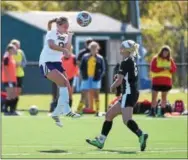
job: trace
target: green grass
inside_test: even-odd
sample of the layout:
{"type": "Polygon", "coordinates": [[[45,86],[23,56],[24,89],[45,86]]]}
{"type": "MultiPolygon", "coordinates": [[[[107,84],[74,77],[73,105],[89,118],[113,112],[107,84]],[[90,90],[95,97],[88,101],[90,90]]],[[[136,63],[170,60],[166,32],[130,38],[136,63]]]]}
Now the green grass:
{"type": "MultiPolygon", "coordinates": [[[[63,129],[56,126],[51,118],[47,116],[47,113],[41,112],[36,116],[31,116],[26,112],[22,112],[23,116],[13,117],[2,116],[2,158],[13,158],[11,159],[20,158],[35,158],[33,159],[42,158],[61,158],[108,158],[144,158],[142,159],[151,158],[187,158],[187,117],[185,116],[174,117],[162,119],[158,118],[148,118],[143,115],[134,115],[134,118],[142,129],[148,133],[149,133],[148,146],[146,152],[140,152],[139,147],[138,138],[132,133],[127,128],[122,122],[121,116],[117,117],[114,121],[112,130],[107,140],[103,150],[99,150],[89,145],[85,141],[86,138],[92,138],[99,135],[104,118],[104,117],[97,118],[92,115],[85,115],[79,119],[74,119],[62,117],[63,125],[64,123],[63,129]]],[[[30,105],[36,104],[39,108],[39,109],[48,110],[51,99],[51,95],[25,95],[20,98],[19,109],[28,109],[30,105]]],[[[169,99],[171,103],[176,99],[183,99],[186,104],[187,102],[187,97],[185,93],[180,93],[176,94],[169,94],[169,99]]],[[[142,93],[139,99],[150,99],[150,93],[142,93]]],[[[79,95],[74,95],[74,107],[79,101],[79,95]]],[[[101,95],[101,107],[104,106],[104,95],[101,95]]],[[[109,100],[112,99],[113,95],[109,95],[109,100]]]]}
{"type": "Polygon", "coordinates": [[[157,118],[151,119],[141,115],[135,115],[134,118],[143,129],[149,133],[148,146],[146,152],[140,152],[139,147],[138,138],[130,131],[125,126],[122,122],[121,117],[115,118],[113,128],[106,142],[104,149],[102,150],[97,149],[92,146],[88,145],[85,141],[86,138],[92,138],[98,135],[104,119],[103,117],[97,118],[91,115],[86,115],[79,119],[62,118],[64,124],[63,128],[57,127],[51,119],[44,113],[31,117],[26,112],[23,116],[17,117],[2,117],[2,158],[36,158],[77,158],[148,158],[187,158],[187,121],[186,117],[159,119],[157,118]]]}

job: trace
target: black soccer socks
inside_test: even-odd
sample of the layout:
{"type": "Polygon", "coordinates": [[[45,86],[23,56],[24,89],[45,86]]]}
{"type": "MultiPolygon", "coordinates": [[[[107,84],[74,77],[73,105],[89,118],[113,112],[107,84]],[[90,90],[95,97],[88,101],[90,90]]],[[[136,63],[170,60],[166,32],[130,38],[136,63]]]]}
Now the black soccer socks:
{"type": "Polygon", "coordinates": [[[105,121],[103,124],[102,130],[101,134],[105,136],[107,136],[109,133],[112,127],[113,122],[111,121],[105,121]]]}
{"type": "Polygon", "coordinates": [[[127,125],[128,128],[139,137],[142,135],[142,132],[138,127],[137,123],[133,120],[128,120],[127,125]]]}

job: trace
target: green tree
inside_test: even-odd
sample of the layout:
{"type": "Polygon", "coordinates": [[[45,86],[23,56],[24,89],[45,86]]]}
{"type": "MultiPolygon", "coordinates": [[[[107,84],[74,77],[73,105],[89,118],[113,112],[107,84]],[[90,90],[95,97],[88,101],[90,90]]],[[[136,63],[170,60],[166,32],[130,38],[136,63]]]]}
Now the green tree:
{"type": "MultiPolygon", "coordinates": [[[[184,34],[185,44],[187,48],[188,40],[187,36],[188,34],[187,30],[188,26],[188,1],[153,1],[145,0],[143,1],[139,1],[141,18],[141,27],[143,38],[143,44],[147,49],[149,53],[146,57],[149,62],[151,57],[158,52],[161,46],[165,44],[169,45],[172,49],[174,57],[178,56],[179,49],[179,45],[180,37],[184,34]]],[[[129,19],[127,12],[128,1],[116,0],[111,1],[107,0],[100,1],[94,0],[83,1],[76,0],[78,1],[1,1],[2,10],[7,11],[27,11],[31,10],[52,11],[77,11],[86,10],[90,12],[97,12],[105,14],[121,21],[128,21],[129,19]]]]}

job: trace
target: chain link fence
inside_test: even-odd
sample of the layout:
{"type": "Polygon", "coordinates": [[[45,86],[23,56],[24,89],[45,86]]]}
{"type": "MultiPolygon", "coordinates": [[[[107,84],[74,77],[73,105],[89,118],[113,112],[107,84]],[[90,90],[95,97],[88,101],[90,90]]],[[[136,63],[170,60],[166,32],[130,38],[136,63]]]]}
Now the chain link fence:
{"type": "MultiPolygon", "coordinates": [[[[50,82],[41,75],[40,72],[38,65],[38,62],[28,62],[28,63],[25,69],[24,87],[23,92],[26,94],[48,94],[52,92],[51,82],[50,82]]],[[[188,64],[186,63],[177,63],[177,71],[173,76],[173,88],[180,88],[184,90],[188,88],[188,64]]],[[[108,94],[110,84],[112,84],[113,78],[113,70],[115,66],[116,65],[108,64],[107,67],[106,74],[103,79],[101,92],[105,93],[107,92],[108,94]]],[[[143,70],[147,71],[147,75],[144,75],[147,80],[150,81],[150,79],[149,64],[139,64],[138,66],[140,73],[139,71],[139,76],[144,76],[143,75],[142,70],[143,70]]],[[[139,81],[139,83],[143,83],[145,82],[139,81]]],[[[140,79],[142,77],[138,78],[140,79]]]]}

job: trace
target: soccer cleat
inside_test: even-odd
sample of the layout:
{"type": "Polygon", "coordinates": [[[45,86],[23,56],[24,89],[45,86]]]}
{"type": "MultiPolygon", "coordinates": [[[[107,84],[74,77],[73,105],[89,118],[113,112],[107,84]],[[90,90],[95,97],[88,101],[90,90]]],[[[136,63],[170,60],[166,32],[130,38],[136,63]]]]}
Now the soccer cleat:
{"type": "Polygon", "coordinates": [[[104,147],[104,143],[101,143],[98,139],[98,138],[93,139],[95,140],[86,139],[86,142],[100,149],[102,149],[104,147]]]}
{"type": "Polygon", "coordinates": [[[76,111],[77,114],[82,115],[83,115],[83,111],[76,111]]]}
{"type": "Polygon", "coordinates": [[[150,113],[146,116],[149,117],[156,117],[155,113],[149,112],[150,113]]]}
{"type": "Polygon", "coordinates": [[[65,115],[66,117],[79,118],[81,117],[81,115],[76,113],[70,112],[65,115]]]}
{"type": "Polygon", "coordinates": [[[60,120],[58,116],[52,116],[52,119],[56,120],[55,121],[57,126],[62,127],[63,125],[60,120]]]}
{"type": "Polygon", "coordinates": [[[146,143],[148,138],[148,134],[142,134],[139,138],[140,146],[140,150],[143,151],[144,151],[146,147],[146,143]]]}

